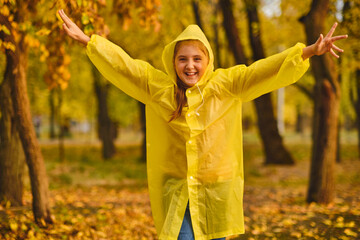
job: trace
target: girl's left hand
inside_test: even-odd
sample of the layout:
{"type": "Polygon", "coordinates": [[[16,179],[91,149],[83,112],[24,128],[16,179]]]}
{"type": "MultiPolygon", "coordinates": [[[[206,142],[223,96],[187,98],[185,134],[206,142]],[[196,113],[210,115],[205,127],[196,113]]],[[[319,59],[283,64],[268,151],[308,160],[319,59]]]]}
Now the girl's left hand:
{"type": "Polygon", "coordinates": [[[85,34],[70,18],[66,15],[63,9],[62,9],[58,11],[58,12],[64,23],[63,24],[63,28],[68,36],[69,36],[75,40],[85,45],[90,41],[90,37],[85,34]]]}
{"type": "Polygon", "coordinates": [[[336,21],[328,33],[324,38],[322,34],[321,34],[317,41],[313,45],[313,54],[316,55],[321,55],[327,52],[330,52],[334,57],[339,58],[339,56],[333,51],[335,50],[342,53],[344,50],[338,47],[333,43],[336,41],[341,39],[345,39],[349,36],[347,35],[341,35],[332,37],[333,34],[338,24],[337,25],[336,21]]]}

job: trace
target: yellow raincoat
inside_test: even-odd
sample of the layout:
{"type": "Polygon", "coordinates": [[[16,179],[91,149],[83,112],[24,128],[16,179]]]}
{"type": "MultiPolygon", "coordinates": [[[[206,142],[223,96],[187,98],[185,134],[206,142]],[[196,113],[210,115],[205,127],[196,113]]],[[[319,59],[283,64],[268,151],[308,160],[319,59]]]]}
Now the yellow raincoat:
{"type": "Polygon", "coordinates": [[[242,102],[249,101],[266,93],[293,83],[299,79],[309,67],[309,61],[302,60],[302,49],[306,46],[300,43],[283,52],[256,62],[249,66],[239,65],[226,69],[213,69],[213,54],[208,41],[198,26],[190,25],[172,42],[165,47],[162,58],[167,73],[156,69],[146,62],[133,59],[119,47],[98,35],[92,35],[87,47],[87,55],[104,76],[115,85],[130,96],[146,104],[147,164],[148,182],[153,218],[160,239],[177,239],[181,226],[188,201],[190,209],[192,224],[196,240],[218,238],[236,234],[244,233],[243,202],[244,177],[243,168],[242,123],[241,116],[242,102]],[[181,117],[168,123],[170,118],[176,107],[175,93],[176,85],[176,75],[173,64],[174,47],[177,42],[186,39],[198,39],[208,48],[210,60],[206,72],[196,85],[186,91],[188,104],[183,110],[181,117]]]}

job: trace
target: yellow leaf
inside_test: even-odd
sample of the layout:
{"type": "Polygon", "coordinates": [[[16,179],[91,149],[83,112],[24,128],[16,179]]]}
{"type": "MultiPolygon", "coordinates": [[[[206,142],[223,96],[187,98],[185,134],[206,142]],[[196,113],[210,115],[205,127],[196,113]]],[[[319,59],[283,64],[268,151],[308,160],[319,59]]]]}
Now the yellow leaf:
{"type": "Polygon", "coordinates": [[[327,219],[323,221],[324,224],[329,226],[332,225],[332,221],[328,219],[327,219]]]}
{"type": "Polygon", "coordinates": [[[25,231],[29,228],[23,223],[22,223],[21,228],[22,231],[25,231]]]}
{"type": "Polygon", "coordinates": [[[252,226],[255,228],[250,232],[254,235],[259,235],[261,232],[261,230],[259,226],[257,225],[252,226]]]}
{"type": "Polygon", "coordinates": [[[0,31],[3,31],[5,34],[10,35],[11,34],[9,29],[4,25],[0,25],[0,31]]]}
{"type": "Polygon", "coordinates": [[[33,230],[29,230],[27,234],[27,235],[29,238],[33,238],[34,237],[34,233],[33,230]]]}
{"type": "Polygon", "coordinates": [[[309,237],[314,237],[314,233],[310,231],[306,231],[305,233],[304,231],[304,236],[309,237]]]}
{"type": "Polygon", "coordinates": [[[90,22],[89,17],[87,14],[83,13],[81,19],[82,24],[85,25],[86,25],[90,22]]]}
{"type": "Polygon", "coordinates": [[[18,27],[18,23],[16,22],[11,22],[11,24],[12,28],[16,29],[18,27]]]}
{"type": "Polygon", "coordinates": [[[344,232],[347,236],[357,237],[359,235],[355,232],[354,232],[350,229],[345,229],[344,232]]]}
{"type": "Polygon", "coordinates": [[[10,222],[10,229],[15,232],[16,232],[18,228],[18,224],[15,222],[10,222]]]}
{"type": "Polygon", "coordinates": [[[51,30],[44,28],[42,29],[41,29],[35,33],[36,35],[41,36],[45,36],[50,35],[48,34],[52,31],[51,30]]]}
{"type": "Polygon", "coordinates": [[[0,13],[4,16],[6,17],[7,16],[10,14],[9,8],[5,5],[6,6],[2,6],[0,10],[0,13]]]}
{"type": "Polygon", "coordinates": [[[344,206],[340,208],[340,212],[348,212],[350,207],[347,205],[344,206]]]}
{"type": "Polygon", "coordinates": [[[278,233],[284,232],[283,231],[283,229],[281,228],[277,228],[273,229],[273,232],[278,233]]]}
{"type": "Polygon", "coordinates": [[[59,12],[56,12],[56,16],[59,21],[61,21],[61,23],[64,23],[62,19],[58,13],[59,12]]]}
{"type": "Polygon", "coordinates": [[[69,65],[71,61],[71,57],[69,55],[65,55],[64,58],[63,64],[65,65],[69,65]]]}
{"type": "Polygon", "coordinates": [[[291,226],[295,224],[295,222],[291,219],[284,219],[283,222],[282,222],[285,227],[291,226]]]}
{"type": "Polygon", "coordinates": [[[292,231],[291,236],[298,238],[301,238],[302,234],[299,232],[293,232],[292,231]]]}
{"type": "Polygon", "coordinates": [[[42,217],[41,220],[40,219],[42,226],[46,226],[46,223],[44,219],[42,217]]]}
{"type": "Polygon", "coordinates": [[[47,58],[45,54],[42,54],[40,57],[40,62],[45,62],[45,61],[47,58]]]}
{"type": "Polygon", "coordinates": [[[344,228],[345,227],[344,223],[336,223],[334,227],[339,228],[344,228]]]}
{"type": "Polygon", "coordinates": [[[350,228],[355,227],[355,222],[353,221],[350,222],[345,225],[345,226],[350,228]]]}

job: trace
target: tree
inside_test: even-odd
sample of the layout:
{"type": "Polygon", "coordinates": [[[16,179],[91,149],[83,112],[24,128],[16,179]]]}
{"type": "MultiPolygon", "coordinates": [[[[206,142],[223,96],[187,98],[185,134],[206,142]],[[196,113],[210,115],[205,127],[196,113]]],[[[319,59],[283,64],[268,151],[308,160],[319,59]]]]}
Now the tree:
{"type": "MultiPolygon", "coordinates": [[[[58,24],[52,12],[46,19],[53,17],[52,23],[43,22],[38,20],[39,16],[43,17],[45,15],[39,14],[38,10],[45,14],[49,13],[49,8],[48,4],[56,5],[50,2],[46,4],[38,5],[38,1],[15,1],[3,0],[1,2],[0,25],[1,29],[0,33],[1,47],[5,52],[7,63],[6,67],[5,78],[10,80],[4,80],[3,82],[9,82],[11,95],[11,99],[14,115],[12,120],[13,126],[17,126],[17,129],[25,155],[26,161],[29,171],[33,201],[33,211],[35,220],[40,226],[53,222],[50,212],[48,182],[43,158],[33,125],[30,110],[30,104],[27,92],[27,71],[28,52],[31,47],[42,49],[44,53],[40,58],[47,58],[49,52],[38,40],[34,38],[34,31],[38,35],[48,35],[58,24]]],[[[61,77],[67,75],[64,67],[67,64],[60,64],[56,61],[51,61],[49,59],[48,63],[52,63],[58,67],[45,78],[50,86],[59,83],[66,87],[68,77],[61,77]]],[[[16,168],[15,161],[10,161],[13,165],[4,166],[8,169],[16,168]]],[[[66,55],[62,54],[62,63],[65,63],[66,55]]],[[[4,124],[5,128],[12,125],[4,124]]],[[[4,170],[13,174],[14,171],[4,170]]],[[[60,41],[52,41],[57,44],[60,41]]],[[[55,50],[61,51],[61,47],[55,50]]],[[[6,128],[4,132],[10,132],[6,128]]],[[[12,177],[9,176],[8,180],[12,177]]]]}
{"type": "MultiPolygon", "coordinates": [[[[255,99],[255,106],[258,118],[258,125],[265,152],[266,159],[265,160],[265,164],[294,164],[294,160],[288,151],[284,146],[282,138],[279,132],[276,119],[274,115],[274,111],[271,99],[271,94],[269,93],[255,99]]],[[[253,60],[256,61],[266,57],[261,39],[260,23],[258,15],[258,0],[245,0],[248,19],[248,24],[250,41],[253,53],[253,60]]]]}
{"type": "MultiPolygon", "coordinates": [[[[353,69],[351,69],[354,73],[352,87],[350,91],[350,99],[353,107],[355,111],[356,119],[356,123],[358,139],[358,151],[360,156],[360,68],[359,64],[360,60],[360,48],[359,41],[360,37],[359,30],[359,26],[358,22],[359,22],[360,0],[345,0],[343,8],[343,20],[342,24],[349,33],[350,37],[351,35],[354,42],[350,43],[352,48],[351,57],[351,61],[355,63],[353,69]]],[[[349,42],[351,41],[349,38],[349,42]]]]}
{"type": "Polygon", "coordinates": [[[31,14],[35,12],[37,1],[27,1],[15,2],[1,1],[2,9],[8,9],[0,14],[0,25],[3,31],[0,34],[0,38],[5,51],[7,61],[6,72],[9,79],[11,92],[11,99],[14,111],[14,120],[17,127],[20,138],[25,155],[26,162],[28,166],[31,183],[31,187],[33,198],[33,211],[36,222],[41,225],[45,223],[53,223],[50,214],[48,183],[44,163],[40,148],[32,122],[30,107],[27,91],[26,81],[27,55],[29,48],[29,44],[26,38],[26,27],[25,22],[31,18],[31,14]],[[22,30],[19,25],[24,27],[22,30]]]}
{"type": "MultiPolygon", "coordinates": [[[[315,85],[314,94],[313,139],[310,179],[308,188],[307,199],[308,202],[329,203],[333,201],[335,185],[334,172],[336,157],[338,126],[339,112],[340,86],[338,80],[338,74],[336,70],[335,63],[328,54],[320,56],[315,56],[311,58],[312,70],[316,81],[315,85]]],[[[329,8],[329,0],[313,0],[311,6],[309,13],[301,18],[301,22],[305,25],[305,30],[308,44],[314,43],[318,39],[319,34],[323,32],[325,26],[325,22],[329,8]]]]}
{"type": "Polygon", "coordinates": [[[114,141],[116,137],[116,133],[117,129],[114,123],[109,116],[107,102],[108,90],[110,86],[108,82],[103,79],[99,71],[93,65],[92,69],[94,80],[94,87],[96,95],[98,102],[98,108],[97,106],[98,111],[97,116],[98,114],[98,135],[102,143],[102,153],[104,159],[109,159],[116,153],[114,141]]]}
{"type": "MultiPolygon", "coordinates": [[[[259,131],[265,152],[265,164],[275,163],[276,164],[293,164],[294,162],[291,156],[284,146],[280,135],[278,131],[271,101],[270,95],[266,94],[255,100],[255,104],[258,120],[259,131]]],[[[239,37],[239,33],[235,23],[236,22],[232,12],[232,9],[230,0],[220,0],[220,4],[223,12],[224,19],[223,23],[228,40],[237,64],[247,64],[247,60],[239,37]]],[[[264,57],[264,53],[260,39],[260,35],[259,22],[255,2],[246,2],[249,20],[250,39],[254,53],[254,61],[264,57]],[[255,23],[257,27],[256,33],[252,27],[255,23]]]]}

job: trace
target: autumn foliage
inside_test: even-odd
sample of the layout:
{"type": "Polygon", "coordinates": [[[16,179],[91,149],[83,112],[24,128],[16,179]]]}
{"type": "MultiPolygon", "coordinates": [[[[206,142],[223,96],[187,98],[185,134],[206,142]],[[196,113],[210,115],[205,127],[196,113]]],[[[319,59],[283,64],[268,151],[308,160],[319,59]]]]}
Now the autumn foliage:
{"type": "MultiPolygon", "coordinates": [[[[217,63],[223,67],[233,66],[236,62],[229,49],[225,28],[221,26],[225,18],[221,15],[219,1],[184,0],[180,1],[152,0],[62,0],[56,1],[38,0],[32,1],[0,0],[0,73],[5,77],[6,56],[20,55],[22,71],[29,74],[22,90],[28,89],[32,114],[47,115],[49,110],[48,98],[54,89],[63,97],[63,105],[58,103],[57,123],[60,129],[62,115],[72,120],[95,119],[93,79],[84,50],[62,32],[62,21],[56,13],[58,9],[64,9],[78,26],[88,35],[96,33],[108,38],[124,48],[131,56],[148,61],[157,68],[162,69],[161,54],[164,45],[170,41],[186,26],[195,21],[192,11],[193,3],[200,7],[199,18],[203,23],[203,29],[217,52],[217,63]]],[[[334,67],[339,73],[341,96],[339,119],[342,136],[340,151],[341,162],[335,164],[335,198],[330,204],[306,203],[306,189],[309,182],[310,155],[311,147],[307,141],[312,124],[313,88],[315,82],[310,72],[300,81],[298,88],[287,87],[285,124],[291,129],[303,119],[307,124],[305,128],[297,130],[297,139],[290,141],[289,148],[296,162],[294,166],[264,166],[259,142],[244,144],[245,174],[245,185],[244,204],[246,233],[242,236],[234,236],[227,239],[360,239],[359,157],[354,134],[356,125],[360,128],[360,62],[359,28],[360,0],[339,1],[330,1],[330,8],[327,12],[325,25],[329,26],[335,21],[339,22],[338,31],[350,36],[346,43],[339,43],[345,50],[340,62],[336,62],[334,67]]],[[[98,145],[66,145],[63,161],[58,158],[58,149],[55,140],[48,140],[43,131],[40,143],[48,178],[50,191],[48,197],[52,217],[46,221],[40,218],[36,225],[32,203],[34,196],[31,191],[29,176],[25,175],[25,186],[22,206],[16,207],[5,199],[0,199],[0,239],[157,239],[150,206],[146,178],[146,164],[140,160],[139,140],[134,147],[123,147],[123,142],[117,142],[118,152],[107,161],[103,161],[98,145]]],[[[259,23],[250,25],[261,32],[266,55],[271,55],[293,45],[298,41],[305,42],[305,34],[298,18],[310,11],[311,1],[288,0],[270,4],[260,0],[259,23]],[[269,9],[276,12],[272,15],[267,13],[269,9]]],[[[137,103],[109,86],[109,106],[110,118],[119,124],[121,129],[139,131],[139,112],[137,103]]],[[[247,32],[247,19],[244,1],[222,1],[232,3],[235,20],[231,21],[239,28],[239,39],[245,47],[244,53],[247,60],[252,58],[247,32]]],[[[255,138],[255,115],[249,104],[244,104],[243,116],[245,132],[255,138]]],[[[25,118],[13,115],[8,117],[23,122],[25,118]]],[[[90,133],[84,137],[90,142],[94,141],[90,133]]],[[[4,80],[0,77],[0,90],[4,88],[4,80]]],[[[0,108],[0,120],[4,119],[4,110],[0,108]]],[[[134,140],[129,136],[127,143],[134,140]]],[[[18,115],[23,111],[15,110],[18,115]]],[[[31,127],[31,116],[28,122],[31,127]]]]}

